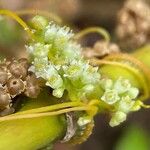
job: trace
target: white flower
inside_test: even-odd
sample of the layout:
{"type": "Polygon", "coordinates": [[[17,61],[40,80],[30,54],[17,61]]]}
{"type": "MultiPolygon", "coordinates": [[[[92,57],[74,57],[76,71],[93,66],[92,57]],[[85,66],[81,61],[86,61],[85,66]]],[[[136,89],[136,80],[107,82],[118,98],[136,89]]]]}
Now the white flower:
{"type": "Polygon", "coordinates": [[[129,95],[131,99],[135,99],[138,95],[139,94],[139,90],[136,88],[133,87],[128,90],[128,95],[129,95]]]}
{"type": "Polygon", "coordinates": [[[82,117],[80,117],[77,122],[77,124],[81,127],[86,125],[92,121],[90,117],[86,116],[82,117]]]}
{"type": "Polygon", "coordinates": [[[56,98],[61,98],[64,92],[64,88],[57,88],[59,89],[54,89],[53,92],[53,96],[58,97],[56,98]]]}
{"type": "Polygon", "coordinates": [[[100,82],[101,87],[105,90],[108,89],[112,89],[113,87],[113,81],[110,79],[102,79],[100,82]]]}
{"type": "Polygon", "coordinates": [[[117,92],[121,94],[128,91],[130,89],[131,85],[129,81],[130,80],[124,79],[121,77],[114,83],[114,88],[117,92]]]}
{"type": "Polygon", "coordinates": [[[124,96],[126,97],[122,97],[120,101],[118,103],[117,107],[117,111],[121,111],[125,113],[126,113],[130,112],[135,103],[135,101],[131,100],[132,99],[128,96],[124,96]]]}
{"type": "Polygon", "coordinates": [[[61,44],[65,41],[68,41],[73,35],[73,34],[70,30],[70,28],[66,27],[61,27],[57,25],[56,25],[51,22],[46,28],[44,37],[46,42],[49,43],[61,44]],[[58,41],[57,43],[57,39],[58,40],[60,39],[63,41],[58,41]]]}
{"type": "Polygon", "coordinates": [[[102,97],[101,96],[101,100],[102,100],[106,103],[111,105],[115,103],[120,100],[120,98],[117,92],[118,91],[107,89],[104,93],[102,97]]]}

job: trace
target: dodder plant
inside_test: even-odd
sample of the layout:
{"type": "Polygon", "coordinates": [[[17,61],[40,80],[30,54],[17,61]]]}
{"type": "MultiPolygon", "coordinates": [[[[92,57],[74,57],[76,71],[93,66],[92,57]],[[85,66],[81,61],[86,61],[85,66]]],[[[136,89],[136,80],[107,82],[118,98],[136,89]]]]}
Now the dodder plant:
{"type": "MultiPolygon", "coordinates": [[[[109,43],[109,37],[103,29],[99,28],[93,28],[87,29],[78,34],[74,34],[69,27],[56,25],[54,22],[50,22],[45,18],[41,16],[36,16],[31,20],[32,28],[31,30],[16,14],[6,10],[1,10],[0,14],[8,15],[12,17],[21,24],[30,36],[28,44],[26,44],[26,48],[29,55],[29,66],[25,73],[30,75],[33,74],[35,83],[40,83],[42,93],[34,100],[28,100],[27,98],[21,109],[13,114],[5,116],[0,118],[0,149],[6,149],[17,150],[15,149],[32,150],[42,148],[50,144],[52,144],[57,140],[74,144],[81,143],[87,139],[92,132],[94,124],[94,116],[101,113],[107,113],[110,115],[110,119],[109,123],[112,127],[116,126],[125,121],[128,114],[133,111],[137,111],[142,107],[149,108],[149,106],[145,105],[142,101],[150,97],[149,85],[150,81],[149,74],[150,72],[148,67],[149,63],[148,59],[144,60],[146,62],[142,63],[143,58],[138,56],[145,55],[145,50],[148,51],[149,47],[134,54],[135,56],[120,53],[108,55],[102,59],[95,58],[87,60],[82,55],[82,47],[77,43],[77,39],[89,32],[99,32],[103,34],[106,39],[106,42],[109,43]],[[137,57],[142,60],[140,62],[136,57],[137,57]]],[[[23,80],[22,76],[14,77],[23,81],[24,89],[19,94],[26,93],[24,94],[30,97],[35,97],[38,95],[35,91],[39,92],[39,86],[30,86],[30,81],[26,76],[23,80]],[[27,92],[28,87],[31,89],[27,92]]],[[[6,87],[8,81],[6,79],[6,84],[1,84],[2,87],[9,95],[13,99],[14,97],[10,95],[10,91],[6,87]]],[[[6,108],[11,106],[7,104],[6,108]]],[[[6,73],[9,74],[10,70],[6,73]]]]}

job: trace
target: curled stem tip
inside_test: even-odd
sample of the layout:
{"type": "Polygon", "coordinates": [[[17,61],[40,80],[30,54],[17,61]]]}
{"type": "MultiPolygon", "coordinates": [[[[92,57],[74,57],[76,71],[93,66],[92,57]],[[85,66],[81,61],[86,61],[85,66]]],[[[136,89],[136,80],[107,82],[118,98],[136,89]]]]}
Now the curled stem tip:
{"type": "Polygon", "coordinates": [[[32,32],[28,26],[18,15],[11,11],[7,10],[0,10],[0,15],[4,15],[9,16],[18,22],[24,29],[28,34],[30,38],[31,37],[32,38],[33,37],[33,33],[32,32]]]}
{"type": "Polygon", "coordinates": [[[108,32],[103,28],[99,27],[88,27],[90,28],[86,28],[82,30],[76,34],[75,34],[73,38],[76,40],[78,40],[84,36],[91,33],[95,33],[94,32],[99,34],[103,36],[106,41],[109,42],[110,40],[110,36],[108,32]]]}
{"type": "Polygon", "coordinates": [[[57,15],[53,13],[47,11],[39,10],[27,9],[25,10],[21,10],[15,11],[16,14],[21,15],[41,15],[47,17],[47,18],[52,20],[58,23],[59,24],[61,24],[63,22],[61,18],[57,15]]]}

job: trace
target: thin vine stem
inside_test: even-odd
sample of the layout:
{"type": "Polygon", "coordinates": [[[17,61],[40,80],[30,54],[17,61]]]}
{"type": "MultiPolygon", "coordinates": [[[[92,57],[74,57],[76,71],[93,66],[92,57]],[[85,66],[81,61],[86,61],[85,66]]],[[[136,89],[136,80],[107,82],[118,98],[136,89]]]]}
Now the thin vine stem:
{"type": "Polygon", "coordinates": [[[143,105],[141,105],[143,108],[150,109],[150,105],[141,104],[143,105]]]}
{"type": "Polygon", "coordinates": [[[65,108],[70,107],[84,106],[85,104],[81,102],[64,102],[66,103],[57,104],[49,106],[42,107],[28,110],[19,112],[14,114],[17,115],[24,114],[35,113],[41,113],[45,112],[52,111],[65,108]]]}
{"type": "Polygon", "coordinates": [[[50,116],[54,116],[64,114],[69,112],[78,111],[86,111],[91,110],[91,107],[85,106],[81,106],[83,107],[78,107],[68,108],[56,111],[50,112],[39,113],[23,114],[11,116],[10,114],[10,116],[2,117],[0,118],[0,122],[13,120],[26,119],[36,118],[50,116]]]}
{"type": "Polygon", "coordinates": [[[55,14],[47,11],[39,10],[27,9],[25,10],[21,10],[15,11],[16,14],[21,15],[41,15],[46,17],[58,23],[59,24],[61,24],[63,22],[61,18],[55,14]]]}
{"type": "Polygon", "coordinates": [[[108,32],[103,28],[99,27],[88,27],[90,28],[86,28],[82,30],[74,35],[73,39],[78,40],[82,38],[84,36],[91,33],[95,33],[94,32],[99,34],[103,36],[106,41],[109,42],[110,40],[110,36],[108,32]]]}
{"type": "Polygon", "coordinates": [[[13,114],[8,116],[2,117],[0,118],[0,122],[5,121],[12,120],[25,119],[41,117],[48,116],[53,116],[63,114],[68,112],[77,111],[86,111],[86,112],[91,118],[98,112],[98,108],[99,107],[95,106],[100,104],[100,101],[98,100],[92,100],[87,104],[86,104],[78,102],[71,102],[60,104],[56,104],[51,106],[43,107],[35,109],[30,109],[32,110],[25,111],[18,113],[13,114]],[[72,108],[67,108],[67,107],[71,107],[72,108]],[[59,109],[61,110],[56,110],[59,109]]]}
{"type": "Polygon", "coordinates": [[[4,15],[9,16],[19,23],[24,29],[28,34],[30,38],[33,38],[34,36],[28,25],[16,14],[8,10],[0,10],[0,15],[4,15]]]}
{"type": "Polygon", "coordinates": [[[146,81],[143,80],[143,78],[139,73],[138,71],[137,73],[137,69],[133,69],[135,68],[129,66],[129,65],[117,62],[113,62],[108,60],[106,60],[92,59],[91,62],[92,64],[101,65],[105,64],[110,65],[118,66],[128,70],[129,71],[135,75],[139,80],[140,82],[141,80],[141,85],[143,86],[144,94],[144,95],[139,98],[139,99],[143,101],[144,100],[148,98],[149,96],[149,88],[146,82],[146,81]]]}

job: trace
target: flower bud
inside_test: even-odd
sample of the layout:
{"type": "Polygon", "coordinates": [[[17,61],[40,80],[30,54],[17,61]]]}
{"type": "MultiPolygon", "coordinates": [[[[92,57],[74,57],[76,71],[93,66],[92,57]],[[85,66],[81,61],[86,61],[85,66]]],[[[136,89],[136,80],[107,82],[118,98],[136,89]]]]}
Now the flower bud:
{"type": "Polygon", "coordinates": [[[117,111],[119,112],[117,112],[113,114],[111,119],[109,123],[110,126],[113,127],[118,125],[127,119],[126,118],[127,115],[123,112],[117,111]]]}
{"type": "Polygon", "coordinates": [[[47,19],[41,16],[38,15],[34,17],[31,21],[32,24],[34,28],[38,30],[43,29],[48,25],[48,23],[47,19]]]}

